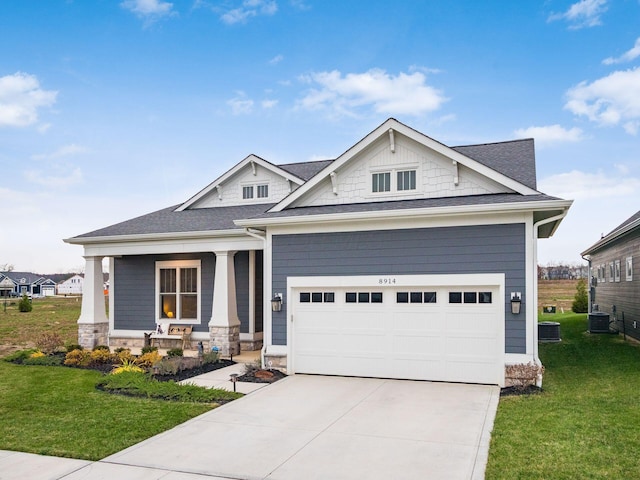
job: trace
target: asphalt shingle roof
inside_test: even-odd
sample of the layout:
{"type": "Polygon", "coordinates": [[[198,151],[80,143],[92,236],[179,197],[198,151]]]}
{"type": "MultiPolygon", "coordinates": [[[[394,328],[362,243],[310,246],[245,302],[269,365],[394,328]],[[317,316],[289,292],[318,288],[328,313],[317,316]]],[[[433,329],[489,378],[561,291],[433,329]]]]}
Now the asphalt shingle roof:
{"type": "Polygon", "coordinates": [[[534,143],[533,139],[525,139],[521,140],[464,146],[450,147],[454,150],[479,162],[486,166],[511,178],[535,190],[537,189],[536,176],[534,143]]]}
{"type": "Polygon", "coordinates": [[[306,181],[307,181],[335,160],[322,160],[318,161],[277,165],[280,168],[306,181]]]}
{"type": "Polygon", "coordinates": [[[254,204],[250,205],[190,209],[182,211],[176,211],[177,205],[100,229],[74,237],[78,239],[85,238],[162,233],[176,233],[238,229],[232,221],[242,218],[247,218],[262,213],[272,207],[275,204],[254,204]]]}

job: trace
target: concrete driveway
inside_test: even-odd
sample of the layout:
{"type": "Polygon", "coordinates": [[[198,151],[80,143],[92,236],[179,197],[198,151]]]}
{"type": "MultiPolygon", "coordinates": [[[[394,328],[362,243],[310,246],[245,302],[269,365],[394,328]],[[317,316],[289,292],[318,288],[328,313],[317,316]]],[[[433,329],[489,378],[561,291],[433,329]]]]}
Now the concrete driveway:
{"type": "Polygon", "coordinates": [[[85,478],[100,479],[122,478],[157,479],[168,480],[206,478],[291,480],[338,479],[483,479],[491,430],[499,397],[499,387],[491,386],[358,378],[294,375],[98,462],[89,465],[64,478],[69,480],[85,478]]]}

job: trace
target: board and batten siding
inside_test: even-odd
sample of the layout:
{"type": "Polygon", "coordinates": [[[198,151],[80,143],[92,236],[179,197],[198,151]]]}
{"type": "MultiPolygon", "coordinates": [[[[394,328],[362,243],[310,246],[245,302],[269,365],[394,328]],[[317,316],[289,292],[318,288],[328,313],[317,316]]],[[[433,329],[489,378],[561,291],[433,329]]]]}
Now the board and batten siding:
{"type": "MultiPolygon", "coordinates": [[[[526,353],[526,277],[525,224],[509,224],[350,232],[274,235],[272,239],[272,291],[286,294],[287,276],[400,275],[505,273],[505,353],[526,353]],[[512,316],[510,306],[510,291],[523,292],[523,313],[512,316]]],[[[274,345],[286,345],[286,313],[284,308],[282,312],[273,312],[272,341],[274,345]]]]}
{"type": "Polygon", "coordinates": [[[234,256],[237,313],[240,320],[240,333],[249,333],[249,251],[239,251],[234,256]]]}
{"type": "Polygon", "coordinates": [[[618,330],[640,341],[640,230],[632,234],[626,236],[597,252],[591,255],[592,275],[595,275],[595,271],[598,266],[604,265],[606,273],[605,282],[599,282],[595,289],[595,296],[594,303],[598,305],[600,311],[610,314],[610,319],[614,320],[613,306],[616,306],[616,326],[618,330]],[[610,263],[620,260],[620,277],[619,281],[612,280],[610,276],[610,263]],[[632,257],[632,280],[626,280],[626,261],[628,257],[632,257]],[[622,321],[624,317],[624,325],[622,321]]]}
{"type": "Polygon", "coordinates": [[[194,332],[208,332],[208,323],[211,316],[213,297],[213,290],[215,267],[215,254],[203,253],[201,254],[157,255],[125,256],[114,259],[114,286],[112,294],[114,295],[114,328],[118,330],[141,330],[147,332],[155,331],[156,325],[155,318],[156,286],[155,269],[157,261],[185,260],[201,260],[201,323],[194,326],[194,332]]]}

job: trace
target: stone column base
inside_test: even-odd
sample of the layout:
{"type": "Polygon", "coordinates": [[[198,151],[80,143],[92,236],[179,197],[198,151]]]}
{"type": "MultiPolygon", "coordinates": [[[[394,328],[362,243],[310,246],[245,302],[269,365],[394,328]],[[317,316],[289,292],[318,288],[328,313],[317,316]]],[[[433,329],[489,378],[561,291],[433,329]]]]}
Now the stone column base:
{"type": "Polygon", "coordinates": [[[80,323],[78,326],[78,342],[84,349],[92,349],[98,345],[108,345],[108,339],[109,323],[97,323],[93,324],[85,323],[80,323]]]}
{"type": "Polygon", "coordinates": [[[225,356],[236,355],[240,354],[240,325],[235,326],[209,326],[210,341],[209,342],[209,350],[214,346],[218,348],[220,355],[225,356]]]}

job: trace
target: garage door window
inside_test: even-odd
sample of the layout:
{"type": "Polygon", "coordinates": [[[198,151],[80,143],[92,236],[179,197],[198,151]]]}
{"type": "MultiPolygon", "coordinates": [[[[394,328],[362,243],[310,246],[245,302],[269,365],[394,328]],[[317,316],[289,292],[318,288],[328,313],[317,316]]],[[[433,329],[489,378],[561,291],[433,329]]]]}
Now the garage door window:
{"type": "Polygon", "coordinates": [[[473,304],[477,303],[484,304],[492,304],[492,292],[449,292],[449,303],[456,304],[464,303],[467,304],[473,304]]]}
{"type": "Polygon", "coordinates": [[[478,297],[479,303],[484,304],[491,304],[492,302],[492,292],[479,292],[478,297]]]}
{"type": "Polygon", "coordinates": [[[464,303],[477,303],[477,293],[475,292],[464,292],[464,303]]]}
{"type": "Polygon", "coordinates": [[[462,292],[449,292],[449,303],[453,303],[457,304],[458,303],[462,303],[462,292]]]}
{"type": "Polygon", "coordinates": [[[437,303],[437,296],[436,292],[396,292],[396,303],[437,303]]]}
{"type": "Polygon", "coordinates": [[[300,292],[299,297],[300,303],[334,303],[335,296],[335,292],[300,292]]]}
{"type": "Polygon", "coordinates": [[[382,292],[347,292],[345,295],[345,303],[383,303],[383,296],[382,292]]]}

